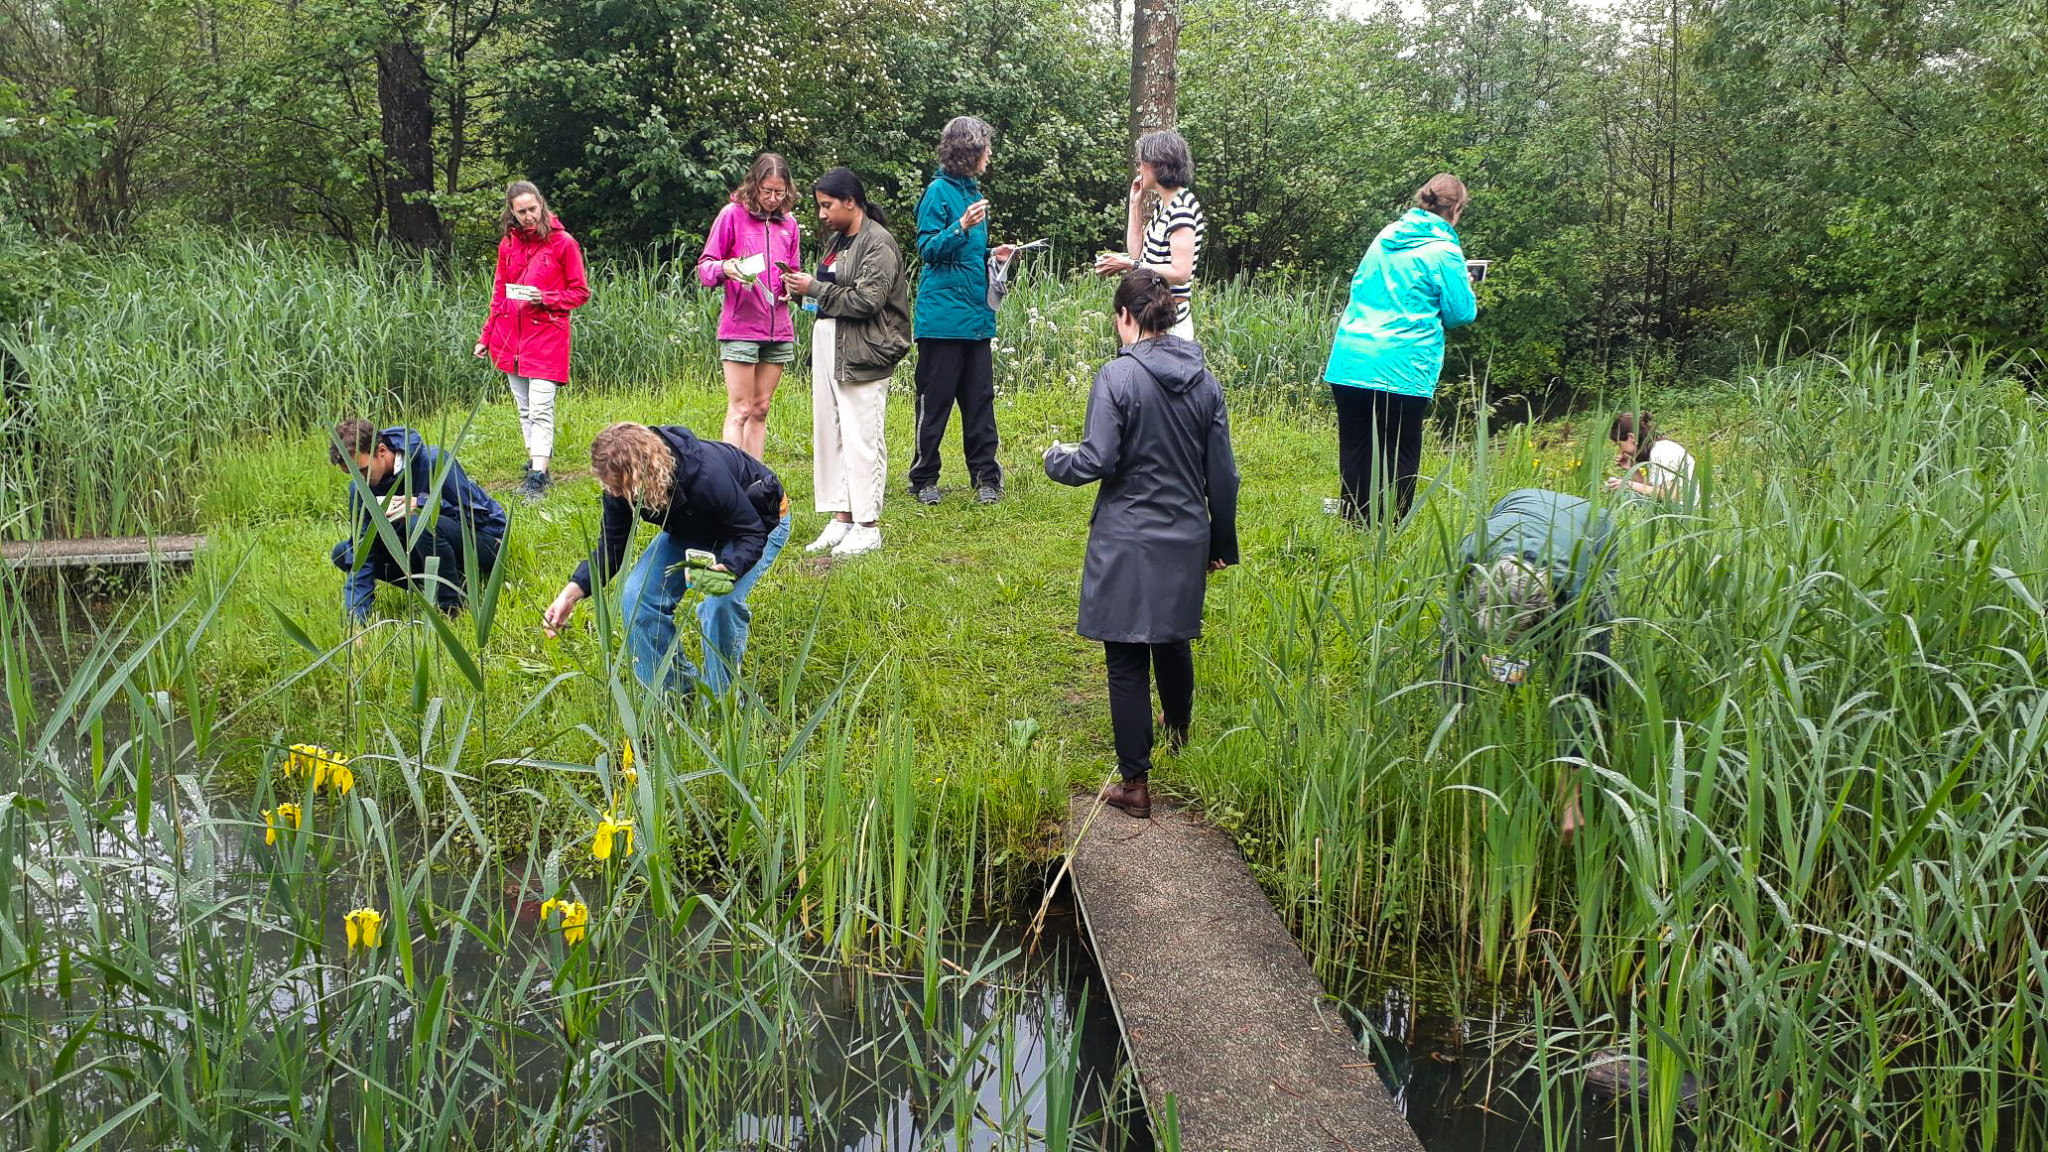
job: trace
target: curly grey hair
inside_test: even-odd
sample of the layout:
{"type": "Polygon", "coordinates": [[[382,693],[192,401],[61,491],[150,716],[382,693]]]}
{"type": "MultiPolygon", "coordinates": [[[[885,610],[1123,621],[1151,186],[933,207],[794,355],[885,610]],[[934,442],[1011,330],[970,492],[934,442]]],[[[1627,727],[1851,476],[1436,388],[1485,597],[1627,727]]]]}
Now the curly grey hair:
{"type": "Polygon", "coordinates": [[[1495,644],[1511,644],[1554,609],[1551,575],[1546,569],[1532,565],[1519,556],[1506,556],[1486,565],[1472,564],[1470,571],[1471,588],[1470,597],[1474,621],[1480,633],[1495,644]]]}
{"type": "Polygon", "coordinates": [[[986,122],[971,116],[958,116],[949,121],[942,130],[937,150],[938,161],[942,169],[949,174],[963,176],[975,176],[977,167],[992,142],[993,130],[986,122]]]}
{"type": "Polygon", "coordinates": [[[1163,130],[1146,134],[1139,139],[1136,146],[1136,159],[1138,163],[1152,165],[1155,180],[1161,187],[1177,191],[1191,186],[1193,177],[1193,164],[1190,149],[1185,139],[1177,131],[1163,130]]]}

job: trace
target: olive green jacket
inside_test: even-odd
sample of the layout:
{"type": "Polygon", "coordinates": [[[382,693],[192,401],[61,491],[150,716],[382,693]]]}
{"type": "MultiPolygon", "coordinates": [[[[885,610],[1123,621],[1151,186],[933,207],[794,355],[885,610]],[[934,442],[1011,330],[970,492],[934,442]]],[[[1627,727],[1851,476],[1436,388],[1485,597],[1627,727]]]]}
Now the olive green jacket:
{"type": "Polygon", "coordinates": [[[818,316],[837,320],[836,363],[839,377],[848,382],[870,382],[888,378],[911,346],[911,324],[907,278],[899,245],[885,227],[870,216],[853,236],[831,233],[820,257],[820,268],[831,268],[835,280],[814,279],[808,293],[818,300],[818,316]]]}

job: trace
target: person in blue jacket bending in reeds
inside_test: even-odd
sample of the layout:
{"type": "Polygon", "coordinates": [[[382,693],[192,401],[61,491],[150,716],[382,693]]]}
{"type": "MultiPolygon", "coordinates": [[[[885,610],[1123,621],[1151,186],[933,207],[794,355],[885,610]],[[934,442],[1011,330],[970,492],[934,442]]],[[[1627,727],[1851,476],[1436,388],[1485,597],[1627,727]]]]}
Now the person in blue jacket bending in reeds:
{"type": "Polygon", "coordinates": [[[483,581],[495,567],[508,524],[502,507],[467,476],[452,452],[426,445],[417,431],[401,426],[380,430],[367,420],[352,417],[335,426],[329,462],[350,472],[349,515],[354,534],[333,547],[331,561],[346,574],[343,605],[351,622],[360,625],[372,614],[378,581],[416,588],[431,596],[442,612],[453,613],[464,607],[470,580],[483,581]],[[400,549],[394,553],[375,520],[380,513],[389,523],[400,549]]]}
{"type": "Polygon", "coordinates": [[[1421,458],[1424,419],[1442,373],[1446,330],[1471,323],[1476,318],[1476,300],[1455,226],[1470,197],[1464,184],[1454,176],[1444,172],[1431,178],[1415,195],[1416,206],[1382,230],[1372,242],[1352,278],[1348,305],[1341,319],[1325,373],[1337,408],[1343,515],[1368,523],[1390,509],[1397,523],[1409,511],[1421,458]]]}

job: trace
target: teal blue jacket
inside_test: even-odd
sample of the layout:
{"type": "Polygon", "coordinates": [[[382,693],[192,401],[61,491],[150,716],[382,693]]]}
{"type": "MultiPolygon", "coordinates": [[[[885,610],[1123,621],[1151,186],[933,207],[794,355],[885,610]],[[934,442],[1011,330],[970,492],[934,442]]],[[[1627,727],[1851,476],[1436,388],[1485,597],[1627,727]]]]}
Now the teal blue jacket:
{"type": "Polygon", "coordinates": [[[1339,326],[1324,378],[1330,384],[1368,388],[1431,399],[1444,366],[1445,330],[1472,323],[1476,316],[1476,304],[1457,233],[1447,220],[1416,207],[1383,229],[1370,245],[1352,279],[1349,302],[1339,326]]]}
{"type": "MultiPolygon", "coordinates": [[[[1610,515],[1584,498],[1543,489],[1527,488],[1510,491],[1493,507],[1480,531],[1467,537],[1461,547],[1464,565],[1486,565],[1509,555],[1550,571],[1553,597],[1560,606],[1570,603],[1587,590],[1597,569],[1604,569],[1610,558],[1605,556],[1613,530],[1610,515]]],[[[1612,582],[1612,572],[1605,572],[1604,580],[1612,582]]]]}
{"type": "Polygon", "coordinates": [[[914,323],[915,339],[989,339],[995,335],[995,315],[987,303],[988,222],[963,231],[958,222],[967,207],[983,197],[976,178],[951,175],[940,171],[924,193],[917,210],[917,249],[924,267],[918,286],[914,323]]]}

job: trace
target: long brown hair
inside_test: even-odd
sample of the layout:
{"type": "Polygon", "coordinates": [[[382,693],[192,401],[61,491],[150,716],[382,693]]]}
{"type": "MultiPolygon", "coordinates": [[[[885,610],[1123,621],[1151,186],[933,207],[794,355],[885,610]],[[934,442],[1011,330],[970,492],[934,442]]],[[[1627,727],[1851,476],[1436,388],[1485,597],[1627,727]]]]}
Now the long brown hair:
{"type": "Polygon", "coordinates": [[[731,201],[757,216],[777,219],[782,214],[793,210],[797,193],[790,169],[784,158],[777,153],[765,152],[757,156],[740,185],[731,195],[731,201]],[[784,206],[771,214],[760,204],[760,186],[769,177],[780,177],[784,183],[784,206]]]}
{"type": "Polygon", "coordinates": [[[508,184],[505,191],[504,204],[501,216],[501,236],[509,235],[520,228],[512,207],[514,200],[523,195],[533,195],[541,207],[541,221],[533,233],[537,239],[545,240],[550,233],[553,214],[549,204],[536,185],[529,181],[517,180],[508,184]]]}
{"type": "Polygon", "coordinates": [[[1636,413],[1623,412],[1616,416],[1610,428],[1609,440],[1618,443],[1633,436],[1636,441],[1634,463],[1641,463],[1649,459],[1654,442],[1664,437],[1655,428],[1651,413],[1647,411],[1636,413]]]}
{"type": "Polygon", "coordinates": [[[607,490],[636,502],[640,507],[657,512],[665,510],[669,503],[676,463],[674,453],[660,435],[645,425],[631,422],[617,422],[606,427],[592,441],[590,452],[593,472],[607,490]]]}

